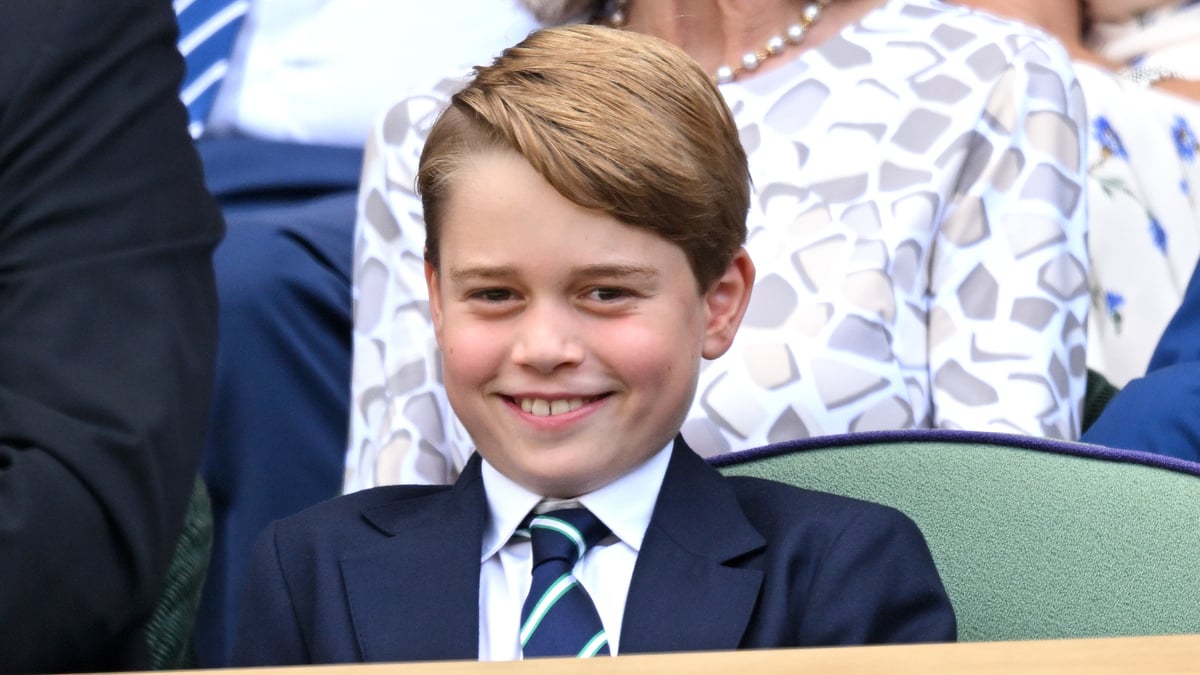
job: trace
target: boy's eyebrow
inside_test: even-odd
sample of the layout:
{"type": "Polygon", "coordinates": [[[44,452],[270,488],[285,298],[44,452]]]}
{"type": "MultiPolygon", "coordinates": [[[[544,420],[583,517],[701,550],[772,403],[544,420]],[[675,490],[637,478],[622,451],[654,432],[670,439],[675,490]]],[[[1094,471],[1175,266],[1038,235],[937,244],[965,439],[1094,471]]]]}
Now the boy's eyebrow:
{"type": "MultiPolygon", "coordinates": [[[[597,263],[572,269],[573,276],[580,277],[628,278],[635,277],[651,279],[659,275],[656,267],[643,265],[620,263],[597,263]]],[[[455,283],[511,277],[518,274],[517,267],[505,265],[471,265],[450,270],[449,277],[455,283]]]]}
{"type": "Polygon", "coordinates": [[[658,276],[658,270],[652,266],[618,263],[602,263],[583,266],[574,270],[575,276],[617,278],[642,277],[649,279],[658,276]]]}
{"type": "Polygon", "coordinates": [[[452,281],[460,283],[475,280],[493,279],[507,277],[516,274],[516,268],[510,266],[474,265],[458,268],[451,269],[449,276],[452,281]]]}

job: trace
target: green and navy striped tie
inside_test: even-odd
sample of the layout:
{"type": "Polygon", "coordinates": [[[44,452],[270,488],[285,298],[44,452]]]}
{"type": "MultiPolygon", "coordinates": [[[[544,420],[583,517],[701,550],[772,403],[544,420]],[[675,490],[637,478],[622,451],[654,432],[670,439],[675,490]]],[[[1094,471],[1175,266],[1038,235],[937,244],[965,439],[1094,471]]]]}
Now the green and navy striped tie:
{"type": "Polygon", "coordinates": [[[532,543],[533,563],[531,589],[522,608],[520,638],[524,657],[569,656],[587,657],[610,654],[607,637],[592,599],[574,576],[572,570],[587,549],[609,534],[609,529],[585,508],[570,508],[533,515],[527,524],[532,543]]]}

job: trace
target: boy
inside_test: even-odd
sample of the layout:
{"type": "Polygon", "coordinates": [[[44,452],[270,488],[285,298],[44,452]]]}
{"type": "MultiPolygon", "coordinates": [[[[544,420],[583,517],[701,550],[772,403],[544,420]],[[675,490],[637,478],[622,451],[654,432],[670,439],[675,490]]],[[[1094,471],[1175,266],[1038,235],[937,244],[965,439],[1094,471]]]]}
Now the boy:
{"type": "Polygon", "coordinates": [[[755,269],[743,247],[750,180],[735,126],[715,86],[683,52],[654,38],[588,25],[538,31],[476,74],[429,133],[417,178],[427,223],[425,273],[448,398],[479,449],[454,485],[385,487],[345,496],[275,524],[264,533],[256,552],[235,659],[239,665],[521,657],[942,640],[954,639],[954,617],[922,536],[907,517],[884,507],[759,480],[722,478],[676,437],[694,395],[701,360],[726,351],[748,305],[755,269]],[[542,562],[551,541],[569,541],[559,559],[542,562]]]}

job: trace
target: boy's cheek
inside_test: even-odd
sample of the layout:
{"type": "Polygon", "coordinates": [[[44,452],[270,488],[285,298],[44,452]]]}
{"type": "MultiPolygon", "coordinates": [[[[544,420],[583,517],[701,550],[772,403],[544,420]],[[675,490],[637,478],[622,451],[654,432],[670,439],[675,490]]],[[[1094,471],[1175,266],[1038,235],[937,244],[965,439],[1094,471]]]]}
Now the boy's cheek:
{"type": "Polygon", "coordinates": [[[435,327],[439,347],[443,354],[443,365],[448,380],[452,377],[458,380],[471,380],[491,376],[503,357],[499,336],[477,322],[456,320],[453,316],[444,316],[441,325],[435,327]]]}
{"type": "Polygon", "coordinates": [[[698,367],[700,356],[699,338],[693,333],[685,331],[673,332],[665,327],[648,327],[638,330],[617,330],[608,335],[597,334],[594,343],[600,347],[610,365],[618,365],[629,376],[638,380],[654,382],[677,368],[687,368],[698,367]]]}

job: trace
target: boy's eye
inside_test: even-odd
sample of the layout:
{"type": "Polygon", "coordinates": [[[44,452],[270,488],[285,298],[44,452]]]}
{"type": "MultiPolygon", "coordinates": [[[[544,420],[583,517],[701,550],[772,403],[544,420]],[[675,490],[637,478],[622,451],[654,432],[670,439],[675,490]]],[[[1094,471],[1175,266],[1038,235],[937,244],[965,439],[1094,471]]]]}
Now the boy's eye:
{"type": "Polygon", "coordinates": [[[503,302],[513,298],[513,294],[511,290],[500,288],[490,288],[473,291],[469,294],[469,298],[475,300],[480,300],[484,302],[495,303],[503,302]]]}
{"type": "Polygon", "coordinates": [[[625,289],[613,287],[598,287],[590,290],[588,296],[593,299],[603,302],[609,302],[625,298],[630,297],[631,293],[625,289]]]}

